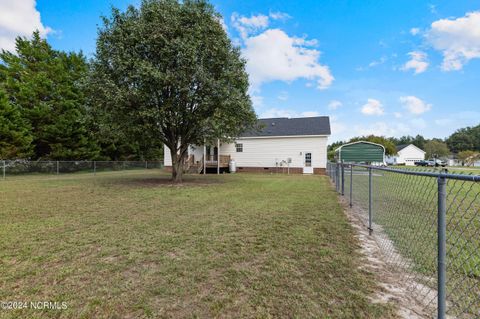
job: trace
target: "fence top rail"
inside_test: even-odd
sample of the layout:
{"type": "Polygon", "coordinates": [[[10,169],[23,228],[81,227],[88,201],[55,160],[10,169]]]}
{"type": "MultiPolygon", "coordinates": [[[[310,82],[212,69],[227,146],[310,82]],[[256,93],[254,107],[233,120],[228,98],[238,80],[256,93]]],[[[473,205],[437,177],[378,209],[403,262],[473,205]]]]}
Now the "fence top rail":
{"type": "Polygon", "coordinates": [[[434,172],[430,172],[407,170],[390,168],[361,164],[343,164],[346,165],[367,168],[374,170],[386,171],[396,173],[407,175],[423,176],[439,178],[439,177],[454,180],[458,180],[476,182],[480,182],[480,175],[475,175],[455,174],[444,172],[440,172],[438,173],[434,172]]]}

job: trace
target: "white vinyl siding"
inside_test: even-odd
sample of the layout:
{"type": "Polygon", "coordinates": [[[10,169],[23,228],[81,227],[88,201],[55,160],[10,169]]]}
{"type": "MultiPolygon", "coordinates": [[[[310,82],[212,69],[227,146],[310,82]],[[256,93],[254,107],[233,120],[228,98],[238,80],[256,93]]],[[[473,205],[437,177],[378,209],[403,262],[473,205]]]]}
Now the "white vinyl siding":
{"type": "Polygon", "coordinates": [[[170,150],[165,144],[164,147],[164,166],[172,166],[172,161],[171,157],[170,150]]]}
{"type": "MultiPolygon", "coordinates": [[[[301,136],[299,137],[279,137],[257,138],[241,138],[235,141],[236,143],[222,143],[220,147],[220,155],[230,155],[236,162],[236,167],[275,167],[277,162],[286,161],[291,157],[290,167],[295,167],[299,168],[304,167],[305,152],[311,152],[311,164],[313,168],[325,168],[327,159],[327,136],[315,136],[309,137],[301,136]],[[242,152],[237,152],[236,142],[242,145],[242,152]]],[[[203,146],[194,146],[189,150],[189,154],[194,154],[196,162],[202,159],[203,153],[203,146]]],[[[164,150],[164,166],[171,166],[172,163],[169,149],[165,145],[164,150]]]]}
{"type": "MultiPolygon", "coordinates": [[[[202,159],[203,155],[203,146],[201,146],[193,145],[189,147],[188,154],[190,155],[194,155],[195,161],[199,161],[202,159]]],[[[164,145],[164,166],[172,166],[172,161],[171,157],[170,150],[167,146],[164,145]]],[[[213,155],[213,150],[212,153],[213,155]]]]}
{"type": "Polygon", "coordinates": [[[277,162],[285,161],[289,158],[293,159],[290,167],[304,167],[304,153],[308,152],[312,153],[312,167],[317,168],[325,168],[327,159],[327,137],[315,137],[286,137],[252,138],[241,138],[235,142],[243,144],[243,152],[236,152],[235,143],[221,145],[220,152],[221,155],[230,155],[236,162],[236,167],[275,167],[277,162]]]}
{"type": "Polygon", "coordinates": [[[426,159],[425,158],[425,152],[421,150],[413,145],[408,145],[408,146],[399,151],[397,157],[396,163],[399,164],[404,164],[407,166],[414,166],[414,162],[422,160],[426,159]]]}

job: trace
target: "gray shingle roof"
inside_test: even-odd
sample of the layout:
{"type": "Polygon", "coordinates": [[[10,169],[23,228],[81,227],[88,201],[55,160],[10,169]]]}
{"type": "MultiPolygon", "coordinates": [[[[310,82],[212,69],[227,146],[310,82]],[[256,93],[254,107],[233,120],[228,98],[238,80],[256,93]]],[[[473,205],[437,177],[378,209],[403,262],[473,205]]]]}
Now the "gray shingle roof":
{"type": "Polygon", "coordinates": [[[400,144],[402,145],[397,145],[396,148],[397,153],[399,151],[410,145],[411,144],[400,144]]]}
{"type": "Polygon", "coordinates": [[[317,135],[331,135],[329,116],[320,116],[318,117],[290,118],[280,118],[258,119],[258,129],[248,131],[241,135],[241,137],[252,137],[285,136],[317,135]]]}

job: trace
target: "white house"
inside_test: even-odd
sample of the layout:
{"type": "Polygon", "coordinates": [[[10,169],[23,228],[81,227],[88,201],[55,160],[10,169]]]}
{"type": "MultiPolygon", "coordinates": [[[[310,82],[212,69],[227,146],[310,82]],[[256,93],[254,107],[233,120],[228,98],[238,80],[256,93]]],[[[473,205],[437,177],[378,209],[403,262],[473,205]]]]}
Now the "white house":
{"type": "Polygon", "coordinates": [[[426,152],[416,146],[412,144],[406,145],[398,145],[396,149],[398,154],[394,156],[389,156],[387,159],[387,164],[398,165],[414,166],[416,161],[424,160],[426,152]]]}
{"type": "MultiPolygon", "coordinates": [[[[237,172],[284,172],[310,174],[325,174],[327,158],[327,140],[330,133],[330,125],[328,116],[321,117],[291,118],[281,118],[259,119],[259,130],[249,131],[234,139],[234,143],[223,143],[219,142],[215,145],[197,146],[193,145],[189,148],[186,168],[191,172],[198,172],[211,171],[216,172],[228,170],[228,164],[231,159],[235,161],[237,172]]],[[[171,168],[172,164],[170,151],[165,145],[164,154],[164,164],[166,168],[171,168]]]]}

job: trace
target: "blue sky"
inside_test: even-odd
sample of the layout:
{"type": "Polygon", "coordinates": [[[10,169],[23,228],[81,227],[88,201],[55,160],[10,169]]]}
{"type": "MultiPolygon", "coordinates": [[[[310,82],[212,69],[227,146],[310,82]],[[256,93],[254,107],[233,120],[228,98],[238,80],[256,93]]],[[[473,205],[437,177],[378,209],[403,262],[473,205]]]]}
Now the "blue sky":
{"type": "MultiPolygon", "coordinates": [[[[257,114],[262,117],[330,115],[332,124],[332,141],[370,133],[389,136],[413,135],[421,134],[427,137],[446,137],[459,128],[480,124],[480,3],[476,1],[422,1],[418,0],[376,1],[238,1],[213,1],[214,6],[222,15],[226,30],[233,41],[242,48],[251,82],[250,92],[257,114]]],[[[82,51],[91,58],[95,50],[96,31],[101,15],[109,14],[111,5],[124,9],[129,4],[137,5],[140,1],[114,0],[110,1],[92,0],[76,1],[24,0],[21,5],[9,0],[0,0],[0,47],[8,49],[15,34],[28,34],[34,29],[39,29],[56,49],[82,51]]]]}

